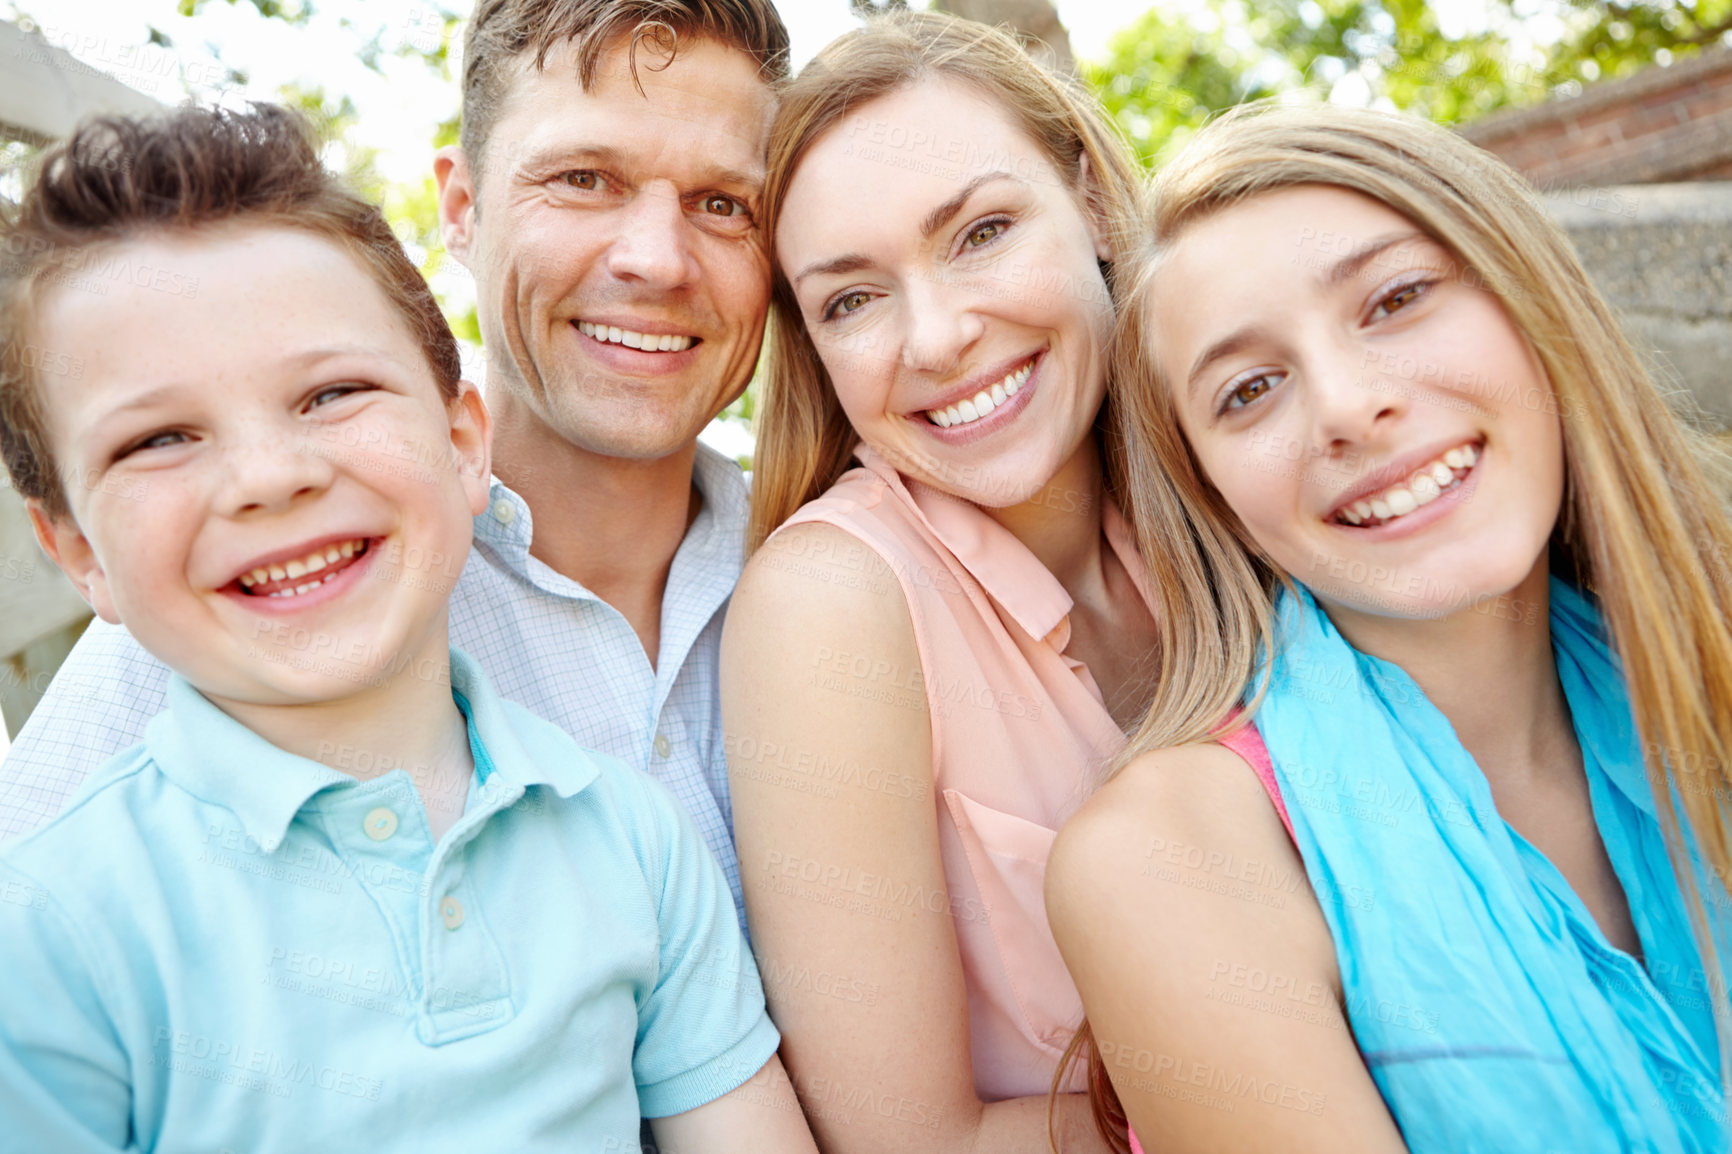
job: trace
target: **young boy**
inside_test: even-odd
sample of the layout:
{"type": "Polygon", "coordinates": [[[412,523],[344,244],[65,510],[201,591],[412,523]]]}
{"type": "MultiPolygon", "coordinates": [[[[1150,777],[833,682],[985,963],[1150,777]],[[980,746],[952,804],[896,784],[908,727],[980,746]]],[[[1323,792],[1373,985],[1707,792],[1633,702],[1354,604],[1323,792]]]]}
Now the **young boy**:
{"type": "Polygon", "coordinates": [[[646,776],[576,746],[564,732],[496,696],[475,664],[447,644],[447,597],[487,500],[489,419],[432,297],[379,215],[323,172],[304,125],[284,110],[260,105],[246,115],[187,109],[159,121],[96,121],[49,157],[0,243],[0,446],[44,547],[106,621],[122,623],[177,675],[143,742],[110,761],[59,819],[0,854],[0,1151],[276,1150],[635,1151],[641,1114],[667,1150],[814,1151],[776,1052],[778,1041],[722,875],[684,811],[646,776]]]}

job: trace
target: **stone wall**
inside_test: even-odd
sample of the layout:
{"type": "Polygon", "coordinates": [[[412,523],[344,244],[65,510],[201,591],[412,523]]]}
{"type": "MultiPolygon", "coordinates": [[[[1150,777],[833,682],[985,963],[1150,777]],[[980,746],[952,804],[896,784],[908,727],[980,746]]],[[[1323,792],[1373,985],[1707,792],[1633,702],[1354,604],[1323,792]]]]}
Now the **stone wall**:
{"type": "Polygon", "coordinates": [[[1683,386],[1707,426],[1720,431],[1732,430],[1732,228],[1732,182],[1699,181],[1679,184],[1648,184],[1574,190],[1545,197],[1548,207],[1573,239],[1591,279],[1621,315],[1631,340],[1647,355],[1659,381],[1683,386]]]}

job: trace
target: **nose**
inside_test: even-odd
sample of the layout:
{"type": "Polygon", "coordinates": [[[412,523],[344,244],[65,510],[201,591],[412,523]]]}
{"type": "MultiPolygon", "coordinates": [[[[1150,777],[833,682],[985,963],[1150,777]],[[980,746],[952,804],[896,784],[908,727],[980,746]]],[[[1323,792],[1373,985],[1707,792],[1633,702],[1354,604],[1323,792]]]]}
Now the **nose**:
{"type": "Polygon", "coordinates": [[[691,275],[693,264],[687,236],[690,227],[676,190],[652,185],[639,190],[618,212],[618,231],[607,252],[606,267],[614,277],[658,288],[671,289],[685,283],[691,275]]]}
{"type": "Polygon", "coordinates": [[[223,451],[217,507],[224,516],[243,518],[263,513],[283,512],[329,488],[336,473],[330,454],[338,446],[326,446],[316,438],[307,436],[299,430],[282,428],[259,421],[231,436],[223,451]]]}
{"type": "Polygon", "coordinates": [[[906,337],[903,343],[902,360],[905,367],[913,371],[940,374],[951,371],[961,362],[966,351],[982,334],[983,324],[963,292],[935,278],[913,281],[905,291],[904,302],[906,337]]]}
{"type": "Polygon", "coordinates": [[[1383,428],[1403,415],[1410,406],[1409,383],[1388,374],[1376,350],[1344,342],[1320,351],[1310,364],[1310,384],[1306,390],[1312,422],[1314,443],[1319,451],[1335,455],[1373,439],[1383,428]]]}

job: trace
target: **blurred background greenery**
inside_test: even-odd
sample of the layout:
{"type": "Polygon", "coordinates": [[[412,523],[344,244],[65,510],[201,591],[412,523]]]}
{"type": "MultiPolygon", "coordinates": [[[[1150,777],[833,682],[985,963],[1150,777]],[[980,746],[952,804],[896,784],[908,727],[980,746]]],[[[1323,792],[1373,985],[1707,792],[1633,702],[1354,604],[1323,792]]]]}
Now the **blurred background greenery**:
{"type": "MultiPolygon", "coordinates": [[[[1677,61],[1718,42],[1732,43],[1732,0],[1262,0],[1057,0],[914,0],[1018,29],[1097,91],[1147,163],[1154,165],[1213,114],[1242,101],[1284,96],[1408,110],[1450,125],[1580,91],[1582,85],[1677,61]],[[1087,43],[1072,44],[1072,32],[1087,22],[1087,43]]],[[[0,15],[163,102],[276,98],[307,111],[331,140],[326,160],[379,203],[436,290],[458,335],[472,346],[479,342],[471,281],[439,244],[430,151],[456,139],[461,23],[470,5],[439,0],[50,0],[6,0],[0,15]]],[[[908,0],[784,0],[782,8],[795,35],[796,65],[870,9],[905,6],[908,0]]],[[[741,457],[749,452],[750,392],[728,411],[714,438],[741,457]]],[[[13,193],[31,148],[15,141],[0,151],[13,193]]]]}

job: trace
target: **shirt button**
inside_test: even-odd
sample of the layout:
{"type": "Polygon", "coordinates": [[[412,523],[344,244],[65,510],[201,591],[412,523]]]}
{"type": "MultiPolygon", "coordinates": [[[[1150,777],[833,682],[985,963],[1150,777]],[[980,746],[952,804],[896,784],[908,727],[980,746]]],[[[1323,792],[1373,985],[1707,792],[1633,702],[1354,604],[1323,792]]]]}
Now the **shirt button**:
{"type": "Polygon", "coordinates": [[[663,734],[658,733],[655,738],[654,743],[654,748],[656,753],[660,758],[667,759],[671,753],[671,744],[668,738],[663,734]]]}
{"type": "Polygon", "coordinates": [[[464,910],[460,901],[454,896],[447,896],[441,904],[440,911],[443,923],[448,930],[457,930],[464,922],[464,910]]]}
{"type": "Polygon", "coordinates": [[[375,841],[383,841],[391,838],[398,828],[399,820],[394,811],[386,807],[377,807],[369,812],[364,819],[364,829],[367,836],[375,841]]]}
{"type": "Polygon", "coordinates": [[[509,525],[515,520],[515,508],[506,498],[499,498],[492,504],[492,515],[496,521],[502,525],[509,525]]]}

